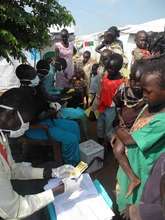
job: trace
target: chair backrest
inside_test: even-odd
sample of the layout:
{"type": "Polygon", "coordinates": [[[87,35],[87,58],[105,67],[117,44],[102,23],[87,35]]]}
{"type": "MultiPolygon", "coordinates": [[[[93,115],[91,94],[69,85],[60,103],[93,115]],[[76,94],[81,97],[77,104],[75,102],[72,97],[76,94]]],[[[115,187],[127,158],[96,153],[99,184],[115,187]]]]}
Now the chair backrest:
{"type": "Polygon", "coordinates": [[[53,151],[53,156],[54,160],[62,163],[63,161],[62,156],[61,143],[57,142],[56,141],[51,139],[52,140],[36,140],[29,138],[28,137],[24,135],[25,136],[22,136],[19,140],[20,144],[21,142],[22,148],[27,148],[27,146],[43,146],[48,147],[48,146],[52,147],[53,151]]]}

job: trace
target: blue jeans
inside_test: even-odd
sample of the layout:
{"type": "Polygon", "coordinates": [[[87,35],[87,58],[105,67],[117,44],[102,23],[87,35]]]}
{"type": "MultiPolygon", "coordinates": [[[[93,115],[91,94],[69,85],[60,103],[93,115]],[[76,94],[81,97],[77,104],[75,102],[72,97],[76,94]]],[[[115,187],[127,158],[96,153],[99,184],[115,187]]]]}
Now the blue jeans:
{"type": "MultiPolygon", "coordinates": [[[[80,133],[78,124],[74,121],[63,119],[56,119],[50,120],[52,119],[47,119],[39,122],[39,124],[47,125],[48,127],[48,131],[51,138],[57,141],[62,143],[62,153],[63,159],[66,164],[69,164],[76,165],[80,160],[79,144],[80,138],[80,133]]],[[[48,138],[47,134],[46,133],[43,129],[37,128],[31,128],[24,134],[28,137],[32,139],[41,140],[47,140],[48,138]]]]}
{"type": "Polygon", "coordinates": [[[114,107],[107,107],[104,112],[100,113],[99,117],[97,121],[97,137],[100,138],[111,138],[111,137],[113,133],[113,122],[115,118],[116,114],[116,108],[114,107]]]}

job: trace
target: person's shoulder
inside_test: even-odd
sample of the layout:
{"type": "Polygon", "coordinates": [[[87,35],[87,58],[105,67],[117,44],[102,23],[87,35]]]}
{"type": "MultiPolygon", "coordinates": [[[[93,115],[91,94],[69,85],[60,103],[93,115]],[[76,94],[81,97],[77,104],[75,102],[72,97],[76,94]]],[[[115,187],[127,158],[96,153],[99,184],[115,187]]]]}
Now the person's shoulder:
{"type": "Polygon", "coordinates": [[[54,44],[55,48],[57,48],[62,47],[62,43],[61,42],[57,42],[54,44]]]}
{"type": "Polygon", "coordinates": [[[136,52],[141,52],[141,49],[137,47],[132,50],[136,52]]]}
{"type": "Polygon", "coordinates": [[[104,73],[103,71],[102,81],[104,79],[108,79],[108,74],[106,70],[104,73]]]}
{"type": "Polygon", "coordinates": [[[155,114],[154,119],[158,121],[162,121],[160,122],[165,123],[165,112],[162,112],[155,114]]]}
{"type": "Polygon", "coordinates": [[[74,45],[74,41],[69,41],[69,44],[74,45]]]}
{"type": "Polygon", "coordinates": [[[70,41],[69,44],[70,47],[74,47],[74,41],[70,41]]]}
{"type": "Polygon", "coordinates": [[[128,90],[129,89],[128,85],[127,87],[123,81],[118,88],[118,91],[121,91],[122,94],[123,92],[128,90]]]}
{"type": "Polygon", "coordinates": [[[55,45],[59,45],[63,44],[59,41],[55,43],[55,45]]]}
{"type": "Polygon", "coordinates": [[[165,112],[161,112],[159,113],[155,113],[149,123],[149,125],[153,128],[159,128],[161,131],[163,128],[163,131],[165,131],[164,128],[165,120],[165,112]]]}
{"type": "Polygon", "coordinates": [[[114,41],[111,45],[111,47],[121,48],[122,50],[122,48],[119,42],[118,41],[114,41]]]}
{"type": "Polygon", "coordinates": [[[114,41],[110,46],[112,50],[114,53],[119,53],[117,54],[123,55],[123,50],[120,44],[118,43],[120,42],[114,41]]]}
{"type": "Polygon", "coordinates": [[[138,60],[142,58],[143,56],[143,54],[140,48],[135,48],[132,52],[132,54],[135,60],[138,60]]]}
{"type": "Polygon", "coordinates": [[[91,60],[89,60],[91,65],[96,64],[97,63],[96,59],[92,58],[89,59],[91,60]]]}
{"type": "Polygon", "coordinates": [[[35,91],[36,91],[34,87],[26,86],[22,86],[19,88],[22,95],[31,96],[35,95],[35,91]]]}
{"type": "Polygon", "coordinates": [[[109,80],[107,76],[107,74],[104,74],[100,82],[103,86],[104,85],[107,84],[109,80]]]}
{"type": "Polygon", "coordinates": [[[123,50],[123,42],[119,39],[116,40],[116,41],[120,46],[123,50]]]}
{"type": "Polygon", "coordinates": [[[141,53],[141,49],[137,47],[132,50],[132,54],[134,55],[138,53],[141,53]]]}
{"type": "Polygon", "coordinates": [[[123,79],[124,78],[120,77],[115,80],[112,81],[115,81],[116,84],[121,85],[123,83],[123,79]]]}

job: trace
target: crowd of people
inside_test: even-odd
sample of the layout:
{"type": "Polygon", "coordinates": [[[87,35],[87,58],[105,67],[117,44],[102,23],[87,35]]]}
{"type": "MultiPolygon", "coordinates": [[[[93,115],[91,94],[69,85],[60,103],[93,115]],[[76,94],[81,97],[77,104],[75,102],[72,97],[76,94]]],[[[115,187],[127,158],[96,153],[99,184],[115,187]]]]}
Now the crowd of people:
{"type": "Polygon", "coordinates": [[[1,197],[0,204],[0,218],[5,219],[17,219],[24,218],[35,213],[52,202],[57,194],[66,191],[71,193],[79,187],[78,182],[69,178],[69,174],[80,161],[79,143],[83,140],[88,140],[89,133],[87,127],[90,119],[96,121],[96,140],[105,147],[105,154],[110,147],[119,165],[117,176],[116,197],[119,212],[125,218],[133,220],[163,220],[165,215],[165,131],[164,127],[165,119],[165,54],[160,51],[150,51],[150,39],[148,33],[142,30],[137,33],[135,39],[136,47],[132,52],[132,58],[130,74],[125,74],[128,70],[128,61],[124,53],[122,42],[119,40],[120,32],[117,27],[113,26],[104,32],[103,41],[96,47],[96,52],[100,53],[99,63],[92,58],[90,51],[84,51],[82,57],[74,58],[77,51],[73,43],[69,41],[69,33],[65,28],[61,32],[61,41],[54,45],[54,51],[47,52],[37,64],[35,68],[25,63],[18,66],[14,73],[20,81],[20,87],[9,89],[0,96],[0,193],[1,197]],[[35,168],[24,163],[15,163],[12,157],[8,139],[13,138],[18,138],[23,135],[33,140],[55,140],[61,144],[63,164],[58,167],[55,163],[43,168],[35,168]],[[46,180],[54,177],[60,177],[62,181],[59,187],[43,192],[39,191],[31,196],[26,188],[22,195],[17,192],[11,183],[13,179],[25,180],[30,179],[43,179],[42,187],[46,180]]]}

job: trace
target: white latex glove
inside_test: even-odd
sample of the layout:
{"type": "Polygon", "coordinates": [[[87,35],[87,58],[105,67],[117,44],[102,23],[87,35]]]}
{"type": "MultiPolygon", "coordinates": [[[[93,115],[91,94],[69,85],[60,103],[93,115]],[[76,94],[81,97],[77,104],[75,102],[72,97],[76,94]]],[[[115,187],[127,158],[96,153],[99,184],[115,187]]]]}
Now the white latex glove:
{"type": "Polygon", "coordinates": [[[81,177],[78,179],[74,179],[66,178],[61,181],[64,183],[64,192],[71,193],[75,192],[75,191],[80,189],[81,177]]]}
{"type": "Polygon", "coordinates": [[[74,171],[75,167],[74,167],[71,165],[63,165],[57,168],[53,169],[52,170],[52,177],[57,177],[61,179],[68,178],[73,171],[74,171]]]}
{"type": "Polygon", "coordinates": [[[51,104],[50,102],[50,107],[56,110],[57,111],[59,111],[61,108],[61,104],[60,104],[57,102],[52,102],[51,104]]]}

